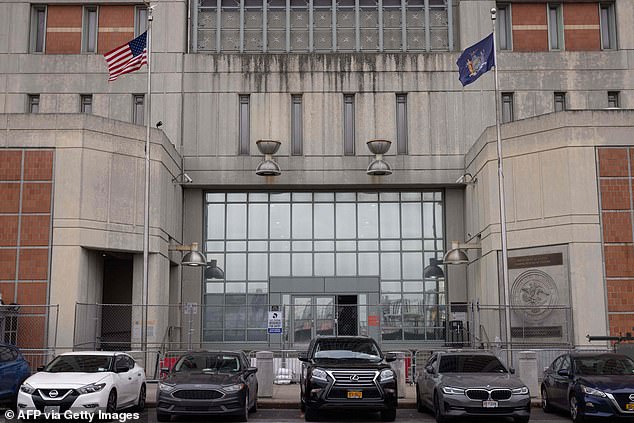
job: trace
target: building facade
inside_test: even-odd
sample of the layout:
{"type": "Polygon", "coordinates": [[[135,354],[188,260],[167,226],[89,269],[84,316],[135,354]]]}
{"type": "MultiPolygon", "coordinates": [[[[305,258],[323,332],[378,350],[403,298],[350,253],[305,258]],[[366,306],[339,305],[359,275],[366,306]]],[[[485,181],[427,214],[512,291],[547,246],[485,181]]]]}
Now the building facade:
{"type": "Polygon", "coordinates": [[[135,349],[144,328],[154,348],[197,345],[255,349],[300,347],[317,334],[367,334],[394,348],[418,348],[467,343],[489,346],[504,333],[495,135],[495,97],[492,71],[465,88],[460,85],[455,63],[460,52],[492,31],[491,7],[497,7],[497,38],[509,251],[512,344],[573,346],[587,343],[586,335],[624,334],[634,327],[634,269],[632,165],[632,65],[634,2],[496,2],[459,0],[203,1],[158,1],[153,11],[151,116],[146,113],[146,68],[109,83],[103,54],[146,30],[147,8],[138,2],[0,2],[0,159],[0,291],[5,304],[60,305],[54,317],[21,319],[43,333],[41,346],[135,349]],[[142,322],[143,140],[148,120],[152,128],[150,209],[149,317],[142,322]],[[198,242],[209,261],[214,259],[225,275],[182,267],[174,245],[198,242]],[[278,140],[282,144],[273,157],[282,170],[279,176],[258,176],[255,171],[263,156],[255,145],[257,140],[278,140]],[[393,142],[383,158],[391,165],[392,175],[370,175],[366,171],[374,157],[366,143],[379,138],[393,142]],[[439,262],[454,240],[471,245],[468,266],[446,266],[439,262]],[[267,333],[268,312],[277,307],[284,311],[283,334],[267,333]],[[429,273],[439,263],[441,273],[429,273]]]}

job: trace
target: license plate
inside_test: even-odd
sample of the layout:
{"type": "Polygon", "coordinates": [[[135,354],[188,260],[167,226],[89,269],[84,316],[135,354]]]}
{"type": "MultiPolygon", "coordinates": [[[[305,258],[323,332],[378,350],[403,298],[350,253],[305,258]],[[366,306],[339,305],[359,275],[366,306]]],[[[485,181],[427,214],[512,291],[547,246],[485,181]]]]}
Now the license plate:
{"type": "Polygon", "coordinates": [[[498,402],[496,401],[483,401],[483,408],[497,408],[498,406],[498,402]]]}
{"type": "Polygon", "coordinates": [[[44,409],[44,413],[59,414],[60,410],[60,407],[58,406],[45,406],[44,409]]]}
{"type": "Polygon", "coordinates": [[[634,403],[630,403],[626,404],[626,410],[629,411],[634,411],[634,403]]]}
{"type": "Polygon", "coordinates": [[[362,391],[348,391],[347,394],[347,398],[350,399],[362,399],[362,391]]]}

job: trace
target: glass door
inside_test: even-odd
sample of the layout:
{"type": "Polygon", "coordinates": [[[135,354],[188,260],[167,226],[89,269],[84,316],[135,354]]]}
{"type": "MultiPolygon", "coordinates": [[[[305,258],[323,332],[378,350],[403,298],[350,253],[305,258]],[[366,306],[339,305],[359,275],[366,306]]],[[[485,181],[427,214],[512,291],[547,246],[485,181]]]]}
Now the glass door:
{"type": "Polygon", "coordinates": [[[318,335],[324,336],[335,334],[335,301],[334,296],[294,296],[291,310],[291,319],[293,339],[293,344],[308,344],[311,339],[318,335]]]}

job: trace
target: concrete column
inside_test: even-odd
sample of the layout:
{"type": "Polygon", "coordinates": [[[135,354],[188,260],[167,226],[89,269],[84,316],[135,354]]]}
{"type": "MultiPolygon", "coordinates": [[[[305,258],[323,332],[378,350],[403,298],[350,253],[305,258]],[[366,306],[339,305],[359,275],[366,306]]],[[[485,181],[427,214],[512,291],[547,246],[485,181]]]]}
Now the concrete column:
{"type": "Polygon", "coordinates": [[[390,366],[394,372],[397,382],[398,398],[406,398],[406,377],[405,356],[405,352],[393,352],[396,356],[396,360],[390,363],[389,362],[390,366]]]}
{"type": "Polygon", "coordinates": [[[256,366],[258,369],[257,375],[258,383],[258,397],[267,398],[273,397],[273,384],[274,378],[273,357],[273,353],[268,351],[260,351],[256,353],[256,366]]]}
{"type": "Polygon", "coordinates": [[[519,353],[519,376],[522,381],[529,389],[531,397],[534,398],[538,397],[539,393],[538,377],[538,373],[537,352],[533,351],[523,351],[519,353]]]}

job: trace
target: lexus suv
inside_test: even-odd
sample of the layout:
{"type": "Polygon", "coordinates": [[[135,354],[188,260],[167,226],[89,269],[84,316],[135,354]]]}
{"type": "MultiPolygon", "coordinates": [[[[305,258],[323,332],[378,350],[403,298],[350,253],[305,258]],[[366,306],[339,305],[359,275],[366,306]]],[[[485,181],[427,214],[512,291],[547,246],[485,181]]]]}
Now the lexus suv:
{"type": "Polygon", "coordinates": [[[387,363],[395,359],[393,354],[383,354],[375,341],[368,337],[317,337],[310,342],[307,352],[300,353],[298,357],[302,365],[300,402],[307,422],[317,420],[319,410],[359,410],[380,412],[382,421],[394,421],[397,407],[397,385],[396,376],[387,363]]]}

